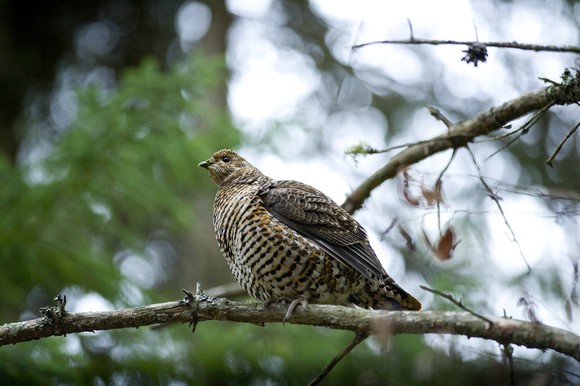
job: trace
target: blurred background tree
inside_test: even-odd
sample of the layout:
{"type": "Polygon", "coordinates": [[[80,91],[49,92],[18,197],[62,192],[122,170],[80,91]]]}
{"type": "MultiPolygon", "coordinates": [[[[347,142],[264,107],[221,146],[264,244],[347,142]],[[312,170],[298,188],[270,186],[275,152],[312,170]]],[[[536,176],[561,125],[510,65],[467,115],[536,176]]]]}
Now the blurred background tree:
{"type": "MultiPolygon", "coordinates": [[[[575,66],[575,55],[490,50],[489,62],[475,68],[459,61],[463,53],[456,47],[375,46],[351,51],[352,44],[408,36],[407,17],[412,20],[415,37],[474,40],[474,21],[481,39],[578,46],[580,7],[575,1],[488,2],[462,1],[450,6],[426,1],[384,6],[383,2],[285,1],[124,1],[50,2],[10,0],[0,3],[0,86],[0,201],[1,323],[31,318],[59,292],[67,294],[71,311],[108,309],[174,299],[200,281],[207,288],[233,281],[215,243],[210,217],[215,188],[197,164],[219,148],[234,147],[273,178],[307,181],[341,202],[347,193],[388,159],[388,154],[354,159],[343,155],[348,148],[363,143],[379,148],[425,139],[445,129],[424,110],[425,104],[438,106],[449,118],[457,121],[542,85],[539,76],[557,80],[565,67],[575,66]]],[[[578,332],[578,147],[575,137],[564,147],[552,170],[544,166],[546,157],[578,119],[578,108],[555,108],[515,144],[484,161],[506,142],[479,143],[474,149],[482,165],[482,174],[499,194],[531,272],[507,234],[503,220],[481,186],[469,158],[460,153],[443,178],[445,201],[441,217],[461,241],[450,260],[437,261],[422,237],[438,238],[439,228],[435,209],[428,205],[410,205],[408,194],[419,196],[432,185],[450,157],[444,153],[408,170],[410,190],[403,195],[401,179],[385,182],[358,213],[389,273],[433,310],[450,306],[418,289],[419,283],[457,294],[482,313],[532,318],[578,332]],[[384,232],[395,218],[401,231],[384,232]]],[[[350,340],[350,333],[289,325],[260,327],[205,322],[192,336],[186,326],[81,334],[0,348],[0,380],[9,384],[305,384],[350,340]]],[[[399,336],[369,341],[356,349],[329,376],[327,384],[484,384],[509,382],[509,367],[497,344],[443,336],[399,336]]],[[[565,357],[515,348],[516,380],[521,384],[566,384],[580,381],[578,364],[565,357]]]]}

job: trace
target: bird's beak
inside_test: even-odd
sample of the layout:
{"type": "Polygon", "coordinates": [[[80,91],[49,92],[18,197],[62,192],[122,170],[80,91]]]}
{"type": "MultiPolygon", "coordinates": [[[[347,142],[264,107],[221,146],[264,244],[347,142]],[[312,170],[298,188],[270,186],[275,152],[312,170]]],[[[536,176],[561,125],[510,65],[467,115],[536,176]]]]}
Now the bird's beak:
{"type": "Polygon", "coordinates": [[[198,164],[199,167],[205,168],[207,169],[211,164],[212,166],[212,162],[207,161],[203,161],[198,164]]]}

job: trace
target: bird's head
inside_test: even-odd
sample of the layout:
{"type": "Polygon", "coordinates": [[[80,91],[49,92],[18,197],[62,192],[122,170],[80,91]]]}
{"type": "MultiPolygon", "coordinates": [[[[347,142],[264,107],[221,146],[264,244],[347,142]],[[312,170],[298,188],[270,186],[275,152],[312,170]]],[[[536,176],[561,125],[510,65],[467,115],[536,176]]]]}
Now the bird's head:
{"type": "Polygon", "coordinates": [[[224,149],[216,152],[209,159],[198,164],[198,166],[208,169],[211,180],[220,187],[225,184],[230,183],[250,183],[258,178],[262,176],[261,172],[242,157],[232,150],[228,149],[224,149]]]}

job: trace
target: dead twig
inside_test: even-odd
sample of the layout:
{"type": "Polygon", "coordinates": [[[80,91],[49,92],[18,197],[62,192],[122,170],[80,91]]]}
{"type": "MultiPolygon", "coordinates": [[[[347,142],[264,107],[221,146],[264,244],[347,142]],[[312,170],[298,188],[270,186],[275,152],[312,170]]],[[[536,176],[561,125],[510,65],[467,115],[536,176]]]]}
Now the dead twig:
{"type": "Polygon", "coordinates": [[[487,142],[498,140],[509,136],[514,134],[519,133],[517,136],[485,158],[484,161],[486,161],[500,152],[504,150],[516,141],[522,136],[528,133],[531,128],[538,122],[553,105],[551,102],[541,109],[520,127],[517,129],[507,133],[500,136],[489,138],[479,141],[474,141],[474,143],[487,142]]]}
{"type": "Polygon", "coordinates": [[[344,348],[340,353],[335,356],[329,364],[325,367],[321,373],[307,385],[312,386],[319,384],[338,363],[359,344],[366,339],[369,335],[366,333],[359,331],[357,331],[354,337],[347,347],[344,348]]]}
{"type": "Polygon", "coordinates": [[[489,197],[493,200],[501,214],[505,224],[511,235],[511,239],[517,246],[520,254],[526,266],[529,274],[531,271],[531,267],[528,262],[524,255],[519,242],[516,237],[515,233],[512,228],[507,218],[499,201],[500,199],[496,193],[492,190],[483,177],[481,173],[481,169],[473,153],[467,144],[465,147],[467,150],[477,171],[480,181],[482,184],[489,197]]]}
{"type": "Polygon", "coordinates": [[[571,137],[578,128],[580,125],[580,120],[566,135],[563,139],[556,147],[546,162],[550,167],[553,167],[553,162],[556,156],[557,156],[565,142],[571,137]]]}
{"type": "Polygon", "coordinates": [[[454,123],[443,115],[437,108],[430,106],[426,106],[427,109],[432,116],[436,119],[444,123],[448,130],[449,129],[454,125],[454,123]]]}
{"type": "Polygon", "coordinates": [[[490,319],[482,315],[475,312],[468,308],[463,304],[461,300],[457,300],[452,296],[448,294],[427,287],[420,284],[420,288],[427,291],[444,298],[457,306],[462,309],[468,312],[474,316],[479,318],[485,321],[489,324],[490,329],[494,322],[490,319]]]}
{"type": "MultiPolygon", "coordinates": [[[[451,156],[448,162],[441,172],[440,173],[435,183],[435,191],[440,194],[441,194],[442,178],[445,172],[447,171],[456,155],[457,151],[457,149],[453,149],[452,155],[451,156]]],[[[437,219],[439,232],[440,236],[442,234],[441,223],[440,209],[442,200],[436,200],[437,219]]]]}
{"type": "Polygon", "coordinates": [[[502,350],[504,355],[508,361],[510,372],[510,386],[514,386],[515,384],[514,369],[513,351],[513,346],[510,344],[504,344],[503,346],[503,350],[502,350]]]}

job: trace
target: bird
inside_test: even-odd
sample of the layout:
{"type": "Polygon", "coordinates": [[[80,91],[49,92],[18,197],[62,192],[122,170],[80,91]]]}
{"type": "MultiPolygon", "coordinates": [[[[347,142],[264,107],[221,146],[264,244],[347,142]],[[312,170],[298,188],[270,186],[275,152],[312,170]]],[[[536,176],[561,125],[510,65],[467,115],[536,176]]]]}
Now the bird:
{"type": "Polygon", "coordinates": [[[298,304],[305,308],[309,304],[333,304],[373,309],[421,311],[422,306],[420,302],[404,290],[388,275],[371,246],[365,229],[348,213],[325,194],[311,186],[297,181],[272,179],[230,148],[216,151],[208,160],[199,163],[200,167],[207,169],[210,179],[219,187],[214,200],[213,221],[218,246],[236,280],[249,295],[267,305],[280,302],[290,304],[283,322],[288,321],[298,304]]]}

